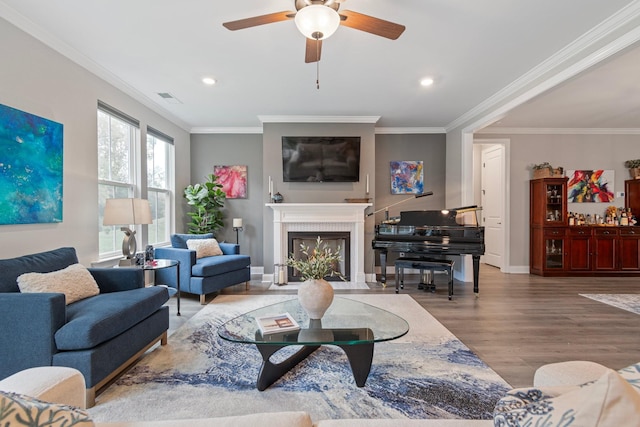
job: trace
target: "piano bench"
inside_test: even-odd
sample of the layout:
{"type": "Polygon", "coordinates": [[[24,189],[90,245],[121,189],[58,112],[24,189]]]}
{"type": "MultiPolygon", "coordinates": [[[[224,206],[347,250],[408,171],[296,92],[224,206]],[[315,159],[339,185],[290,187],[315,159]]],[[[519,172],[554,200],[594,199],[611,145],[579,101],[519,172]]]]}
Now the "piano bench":
{"type": "Polygon", "coordinates": [[[433,283],[433,271],[446,271],[449,276],[448,289],[448,297],[451,301],[453,293],[453,271],[454,261],[452,260],[427,258],[412,258],[402,257],[395,260],[395,282],[396,287],[395,292],[399,293],[400,288],[404,288],[404,268],[410,268],[420,270],[420,279],[422,285],[422,276],[425,271],[428,271],[432,273],[429,283],[425,284],[427,290],[435,291],[435,286],[433,283]]]}

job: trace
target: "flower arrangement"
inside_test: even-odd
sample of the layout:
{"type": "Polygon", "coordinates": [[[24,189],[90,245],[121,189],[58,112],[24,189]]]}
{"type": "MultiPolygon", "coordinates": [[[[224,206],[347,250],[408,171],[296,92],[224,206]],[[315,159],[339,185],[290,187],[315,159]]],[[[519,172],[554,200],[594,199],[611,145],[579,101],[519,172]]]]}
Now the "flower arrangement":
{"type": "Polygon", "coordinates": [[[617,208],[614,206],[608,206],[606,210],[605,216],[611,217],[612,218],[616,218],[617,214],[617,208]]]}
{"type": "Polygon", "coordinates": [[[335,270],[337,266],[342,260],[339,245],[335,253],[325,242],[324,244],[318,235],[315,246],[313,249],[303,243],[300,244],[301,251],[306,257],[306,259],[295,259],[292,253],[287,260],[287,265],[297,270],[304,281],[314,279],[322,279],[328,276],[339,276],[342,280],[346,280],[340,272],[335,270]]]}

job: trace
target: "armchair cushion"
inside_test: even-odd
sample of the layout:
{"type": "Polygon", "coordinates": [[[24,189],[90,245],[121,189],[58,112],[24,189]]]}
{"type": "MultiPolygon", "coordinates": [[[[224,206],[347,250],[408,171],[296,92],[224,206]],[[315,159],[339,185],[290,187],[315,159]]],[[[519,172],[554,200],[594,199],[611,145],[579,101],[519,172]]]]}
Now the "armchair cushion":
{"type": "Polygon", "coordinates": [[[80,427],[89,427],[95,425],[87,412],[78,408],[62,404],[45,402],[35,398],[15,393],[0,391],[0,420],[3,425],[11,426],[40,427],[65,427],[69,426],[80,427]]]}
{"type": "Polygon", "coordinates": [[[205,277],[214,276],[246,268],[250,265],[251,261],[249,256],[245,255],[226,255],[223,257],[217,256],[198,259],[192,269],[192,276],[205,277]]]}
{"type": "Polygon", "coordinates": [[[170,237],[171,244],[173,248],[188,249],[187,240],[204,239],[209,239],[214,238],[213,233],[199,234],[181,234],[172,234],[170,237]]]}
{"type": "Polygon", "coordinates": [[[156,312],[169,298],[167,289],[163,287],[150,287],[98,295],[67,306],[67,323],[55,332],[55,345],[60,350],[75,350],[90,349],[115,337],[156,312]]]}
{"type": "Polygon", "coordinates": [[[72,264],[66,268],[48,273],[25,273],[17,277],[18,285],[22,293],[61,293],[65,294],[65,300],[67,305],[85,298],[99,294],[99,288],[95,280],[89,271],[85,267],[80,264],[72,264]]]}
{"type": "Polygon", "coordinates": [[[223,254],[217,241],[214,237],[210,239],[191,239],[187,240],[187,246],[189,250],[196,250],[196,259],[212,256],[218,256],[223,254]]]}

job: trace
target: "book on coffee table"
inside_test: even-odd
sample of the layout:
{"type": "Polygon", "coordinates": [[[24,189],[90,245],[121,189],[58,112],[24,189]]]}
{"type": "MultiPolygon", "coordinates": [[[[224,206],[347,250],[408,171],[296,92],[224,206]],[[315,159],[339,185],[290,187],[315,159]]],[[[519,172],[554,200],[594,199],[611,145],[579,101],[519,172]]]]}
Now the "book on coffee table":
{"type": "Polygon", "coordinates": [[[255,317],[260,330],[263,335],[267,334],[299,330],[300,326],[292,316],[288,313],[284,313],[280,314],[267,316],[255,317]]]}

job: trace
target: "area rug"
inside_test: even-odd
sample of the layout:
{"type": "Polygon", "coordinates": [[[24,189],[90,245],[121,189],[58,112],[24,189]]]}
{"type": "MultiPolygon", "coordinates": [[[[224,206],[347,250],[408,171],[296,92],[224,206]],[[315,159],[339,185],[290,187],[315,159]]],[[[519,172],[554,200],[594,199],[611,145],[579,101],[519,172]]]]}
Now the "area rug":
{"type": "MultiPolygon", "coordinates": [[[[366,283],[362,282],[353,282],[333,281],[329,281],[329,282],[335,290],[360,289],[370,289],[366,283]]],[[[293,282],[283,285],[279,285],[273,284],[267,289],[272,290],[297,290],[301,283],[299,282],[293,282]]]]}
{"type": "Polygon", "coordinates": [[[606,304],[637,314],[640,314],[640,294],[579,294],[582,296],[606,304]]]}
{"type": "Polygon", "coordinates": [[[270,294],[256,296],[224,295],[218,296],[171,336],[167,345],[154,350],[97,397],[97,406],[89,410],[96,422],[198,418],[264,412],[299,410],[310,412],[313,420],[341,418],[437,418],[490,419],[496,402],[511,387],[408,295],[377,295],[353,294],[343,295],[393,312],[406,319],[410,326],[409,334],[394,341],[376,344],[372,369],[365,386],[361,388],[356,387],[346,356],[341,349],[331,346],[322,347],[265,391],[255,389],[261,358],[255,346],[230,343],[217,337],[217,327],[225,321],[250,310],[292,298],[292,295],[270,294]]]}

